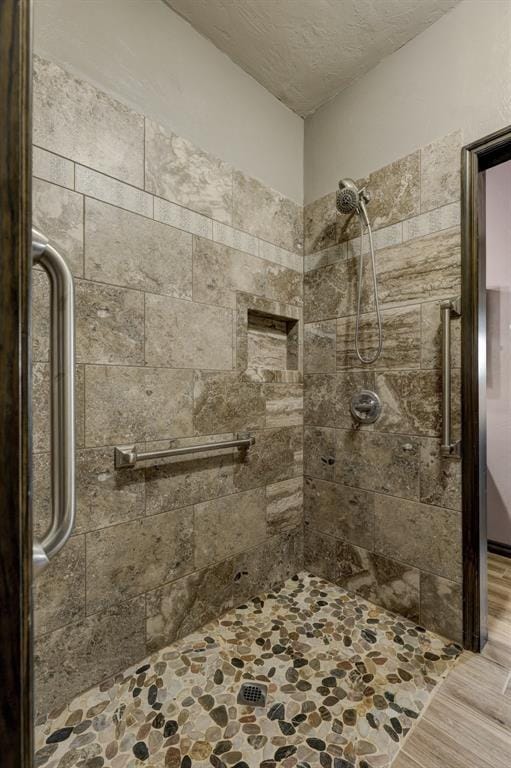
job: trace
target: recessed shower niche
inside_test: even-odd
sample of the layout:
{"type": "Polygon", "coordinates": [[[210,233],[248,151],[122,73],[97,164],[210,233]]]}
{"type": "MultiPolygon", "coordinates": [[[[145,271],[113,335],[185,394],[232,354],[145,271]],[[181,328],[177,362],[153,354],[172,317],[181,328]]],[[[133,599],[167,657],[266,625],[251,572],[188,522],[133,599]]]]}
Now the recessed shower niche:
{"type": "Polygon", "coordinates": [[[296,383],[302,381],[302,311],[295,306],[279,303],[248,294],[237,293],[237,370],[246,378],[252,380],[296,383]]]}

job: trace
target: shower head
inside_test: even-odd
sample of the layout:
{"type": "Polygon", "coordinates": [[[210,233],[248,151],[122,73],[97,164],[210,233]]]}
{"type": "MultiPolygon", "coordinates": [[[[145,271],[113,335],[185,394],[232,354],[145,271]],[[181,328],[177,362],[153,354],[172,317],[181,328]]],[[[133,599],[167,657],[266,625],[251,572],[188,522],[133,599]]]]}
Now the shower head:
{"type": "Polygon", "coordinates": [[[367,221],[367,213],[365,207],[365,203],[369,202],[369,197],[365,191],[365,188],[359,189],[356,184],[352,179],[343,179],[339,181],[339,188],[336,194],[336,203],[337,211],[342,214],[348,214],[356,212],[367,221]]]}
{"type": "Polygon", "coordinates": [[[349,179],[342,179],[339,183],[339,188],[336,195],[337,210],[343,214],[348,214],[359,210],[360,197],[358,188],[353,180],[349,179]]]}

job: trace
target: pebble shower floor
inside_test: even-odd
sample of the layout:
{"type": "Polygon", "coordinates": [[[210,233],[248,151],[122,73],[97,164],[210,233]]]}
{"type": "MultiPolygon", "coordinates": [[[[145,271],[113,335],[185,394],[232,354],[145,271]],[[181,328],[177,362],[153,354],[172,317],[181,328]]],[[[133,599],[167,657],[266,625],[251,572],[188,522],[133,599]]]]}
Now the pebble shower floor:
{"type": "Polygon", "coordinates": [[[257,597],[100,686],[76,698],[65,709],[36,724],[35,768],[211,768],[279,768],[384,768],[390,765],[408,732],[426,706],[436,685],[447,674],[462,650],[458,646],[319,578],[302,573],[270,592],[257,597]],[[242,682],[255,679],[267,686],[267,703],[262,709],[236,703],[242,682]]]}

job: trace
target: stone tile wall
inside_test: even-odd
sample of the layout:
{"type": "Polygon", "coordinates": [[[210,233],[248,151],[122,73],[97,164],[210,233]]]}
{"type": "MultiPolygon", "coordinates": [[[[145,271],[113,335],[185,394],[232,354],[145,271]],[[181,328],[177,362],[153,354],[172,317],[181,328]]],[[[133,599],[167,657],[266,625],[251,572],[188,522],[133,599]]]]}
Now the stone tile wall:
{"type": "MultiPolygon", "coordinates": [[[[356,268],[360,245],[358,220],[335,214],[335,191],[305,207],[304,342],[304,447],[305,563],[310,570],[453,639],[461,638],[461,524],[460,463],[440,458],[440,300],[460,293],[459,173],[462,138],[458,131],[369,175],[365,182],[372,197],[367,209],[375,231],[377,271],[384,327],[384,355],[373,365],[360,365],[355,353],[356,268]],[[350,396],[359,388],[376,389],[383,403],[383,416],[373,425],[354,430],[349,409],[350,396]]],[[[366,355],[376,347],[377,335],[367,256],[360,346],[366,355]]],[[[454,407],[459,406],[459,321],[453,321],[454,407]]]]}
{"type": "MultiPolygon", "coordinates": [[[[237,350],[238,336],[245,330],[240,322],[240,307],[264,308],[290,317],[302,326],[303,256],[301,207],[76,78],[50,62],[36,58],[34,80],[34,222],[69,260],[76,282],[77,520],[71,540],[35,585],[36,666],[38,710],[48,711],[162,646],[186,634],[234,605],[301,570],[303,518],[303,383],[299,369],[284,375],[245,375],[237,350]],[[114,471],[113,446],[134,443],[142,449],[227,439],[240,430],[252,430],[258,441],[246,458],[232,450],[166,460],[130,471],[114,471]]],[[[43,533],[49,521],[49,444],[48,285],[44,273],[34,270],[34,502],[37,533],[43,533]]]]}
{"type": "MultiPolygon", "coordinates": [[[[459,133],[455,133],[369,175],[365,180],[373,198],[368,208],[374,228],[385,337],[383,357],[374,365],[360,366],[353,350],[359,228],[356,219],[336,216],[334,192],[302,208],[47,61],[36,58],[34,80],[34,221],[69,259],[76,283],[77,518],[73,538],[35,585],[36,662],[38,709],[46,712],[253,595],[299,571],[304,559],[309,570],[457,640],[461,632],[460,464],[440,460],[440,300],[459,292],[459,133]],[[138,469],[114,472],[113,447],[132,442],[144,450],[226,439],[241,430],[253,430],[258,440],[245,458],[231,450],[161,461],[138,469]],[[350,395],[359,387],[377,389],[385,406],[377,424],[354,431],[349,410],[350,395]],[[285,326],[294,328],[288,343],[291,370],[281,371],[261,363],[266,348],[273,355],[285,326]],[[249,312],[275,317],[279,340],[247,331],[249,312]]],[[[36,531],[43,533],[49,521],[48,288],[44,273],[35,269],[33,296],[34,498],[36,531]]],[[[366,269],[361,347],[367,354],[376,344],[374,308],[366,269]]],[[[453,322],[455,370],[460,368],[459,323],[453,322]]]]}

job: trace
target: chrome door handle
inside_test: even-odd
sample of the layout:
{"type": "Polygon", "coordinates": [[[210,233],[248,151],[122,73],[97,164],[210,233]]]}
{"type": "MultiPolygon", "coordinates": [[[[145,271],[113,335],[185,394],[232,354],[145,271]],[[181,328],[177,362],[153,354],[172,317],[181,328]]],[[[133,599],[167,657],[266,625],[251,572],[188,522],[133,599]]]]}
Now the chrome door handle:
{"type": "Polygon", "coordinates": [[[442,332],[442,348],[441,352],[442,360],[442,438],[440,451],[442,456],[446,458],[461,458],[461,440],[453,441],[451,433],[452,427],[451,400],[451,318],[461,316],[461,302],[460,297],[443,301],[440,305],[442,332]]]}
{"type": "Polygon", "coordinates": [[[49,243],[45,236],[33,228],[32,233],[32,263],[40,265],[48,275],[51,294],[50,368],[51,396],[50,400],[52,465],[51,470],[52,502],[51,524],[43,539],[33,543],[33,570],[35,575],[39,574],[66,543],[73,529],[75,516],[75,453],[74,422],[74,287],[72,274],[65,260],[49,243]]]}

